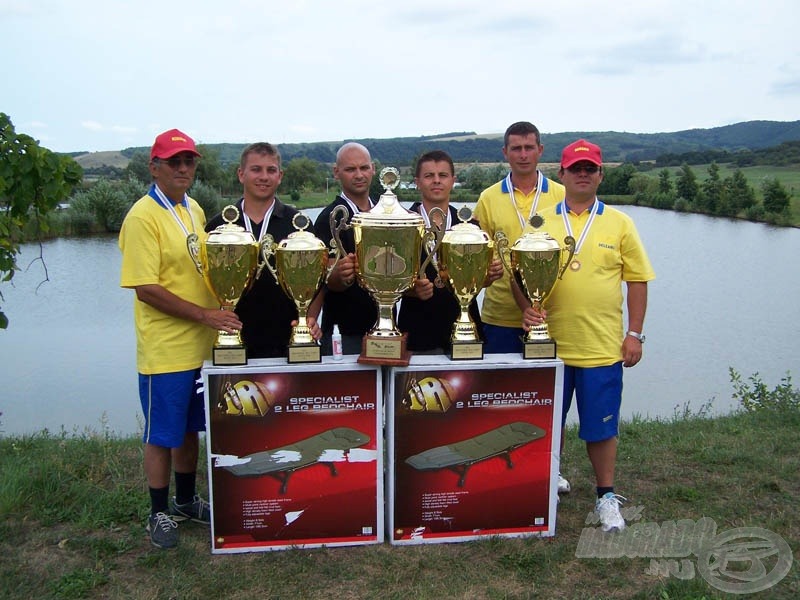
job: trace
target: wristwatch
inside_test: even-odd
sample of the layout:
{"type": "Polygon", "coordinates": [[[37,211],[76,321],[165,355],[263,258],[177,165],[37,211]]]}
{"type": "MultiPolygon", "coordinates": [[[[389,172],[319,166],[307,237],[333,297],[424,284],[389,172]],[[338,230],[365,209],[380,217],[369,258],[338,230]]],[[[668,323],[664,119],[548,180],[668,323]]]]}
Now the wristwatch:
{"type": "Polygon", "coordinates": [[[641,342],[639,343],[644,343],[646,339],[645,335],[641,333],[630,330],[626,332],[626,335],[633,337],[638,340],[641,342]]]}

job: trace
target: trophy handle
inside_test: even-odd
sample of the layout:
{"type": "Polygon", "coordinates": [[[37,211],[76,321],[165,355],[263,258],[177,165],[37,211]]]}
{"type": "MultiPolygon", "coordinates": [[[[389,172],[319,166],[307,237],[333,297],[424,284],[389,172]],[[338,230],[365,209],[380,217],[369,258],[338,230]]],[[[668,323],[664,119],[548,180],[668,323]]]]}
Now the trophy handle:
{"type": "Polygon", "coordinates": [[[192,260],[194,263],[199,274],[202,275],[203,271],[202,263],[200,256],[201,249],[198,235],[196,233],[192,233],[187,236],[186,242],[188,251],[192,260]]]}
{"type": "Polygon", "coordinates": [[[506,272],[513,278],[513,274],[511,268],[506,258],[506,251],[509,244],[509,240],[503,231],[497,231],[494,236],[497,253],[506,272]]]}
{"type": "Polygon", "coordinates": [[[272,235],[268,233],[263,239],[260,245],[260,259],[257,270],[255,279],[259,278],[264,267],[266,267],[272,275],[276,282],[279,282],[277,271],[271,264],[270,259],[275,256],[277,245],[272,235]]]}
{"type": "Polygon", "coordinates": [[[330,253],[335,257],[333,263],[327,270],[329,275],[340,259],[344,257],[347,253],[341,239],[341,233],[350,227],[347,221],[348,212],[346,207],[341,205],[334,208],[331,212],[329,218],[329,222],[332,238],[330,242],[331,248],[330,253]]]}
{"type": "Polygon", "coordinates": [[[576,240],[571,236],[566,236],[564,240],[565,243],[569,252],[569,254],[566,261],[561,267],[558,278],[562,279],[565,272],[568,266],[571,262],[576,250],[576,240]]]}
{"type": "Polygon", "coordinates": [[[433,207],[428,213],[428,221],[430,225],[425,231],[423,238],[423,243],[427,251],[427,256],[420,266],[418,273],[418,278],[424,278],[426,271],[428,265],[433,262],[438,274],[439,269],[435,257],[441,245],[445,232],[447,219],[443,210],[438,207],[433,207]]]}

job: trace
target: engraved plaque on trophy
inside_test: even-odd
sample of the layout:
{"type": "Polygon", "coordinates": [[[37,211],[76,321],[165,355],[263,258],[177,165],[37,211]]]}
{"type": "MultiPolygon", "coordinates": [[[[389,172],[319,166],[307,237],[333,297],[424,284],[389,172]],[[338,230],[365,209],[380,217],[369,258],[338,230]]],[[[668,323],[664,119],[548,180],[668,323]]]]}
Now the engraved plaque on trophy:
{"type": "MultiPolygon", "coordinates": [[[[523,234],[510,248],[510,266],[506,256],[508,245],[508,238],[501,232],[497,232],[495,238],[504,267],[509,273],[537,311],[541,310],[542,304],[552,291],[558,279],[562,277],[575,252],[575,239],[568,235],[564,241],[566,248],[562,248],[557,241],[544,231],[534,231],[523,234]],[[569,253],[566,260],[562,260],[565,250],[569,253]]],[[[523,359],[556,359],[556,341],[550,337],[546,322],[533,326],[523,338],[523,359]]],[[[530,225],[537,230],[545,223],[541,216],[535,215],[530,218],[530,225]]]]}
{"type": "Polygon", "coordinates": [[[426,228],[422,217],[403,208],[392,190],[399,184],[399,172],[394,167],[386,167],[380,173],[380,180],[385,190],[378,202],[370,211],[356,214],[348,225],[341,224],[347,213],[345,207],[337,207],[331,215],[332,231],[338,251],[337,260],[346,254],[340,235],[341,231],[352,228],[354,232],[357,266],[357,283],[369,292],[378,307],[378,317],[376,323],[363,338],[362,351],[358,359],[360,363],[404,366],[409,363],[410,354],[406,347],[407,336],[397,329],[393,309],[403,293],[413,286],[420,270],[424,271],[430,257],[420,266],[422,243],[434,234],[426,228]]]}

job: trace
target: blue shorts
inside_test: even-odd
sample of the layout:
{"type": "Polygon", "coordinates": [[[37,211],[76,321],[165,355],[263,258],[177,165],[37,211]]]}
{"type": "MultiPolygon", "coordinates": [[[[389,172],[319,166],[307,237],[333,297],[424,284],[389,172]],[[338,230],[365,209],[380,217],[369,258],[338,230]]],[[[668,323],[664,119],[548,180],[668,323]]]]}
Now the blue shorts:
{"type": "Polygon", "coordinates": [[[522,342],[522,338],[524,331],[521,327],[517,328],[493,325],[484,323],[483,328],[484,339],[485,343],[484,348],[485,353],[489,354],[504,353],[512,353],[521,354],[523,350],[522,342]]]}
{"type": "Polygon", "coordinates": [[[576,399],[579,418],[579,437],[586,442],[600,442],[617,436],[622,394],[622,361],[609,366],[588,368],[565,366],[564,377],[562,427],[565,423],[574,392],[576,399]]]}
{"type": "Polygon", "coordinates": [[[139,394],[145,421],[142,439],[144,443],[170,448],[177,448],[183,445],[186,433],[205,431],[205,404],[198,382],[200,378],[200,368],[186,371],[149,375],[139,374],[139,394]]]}

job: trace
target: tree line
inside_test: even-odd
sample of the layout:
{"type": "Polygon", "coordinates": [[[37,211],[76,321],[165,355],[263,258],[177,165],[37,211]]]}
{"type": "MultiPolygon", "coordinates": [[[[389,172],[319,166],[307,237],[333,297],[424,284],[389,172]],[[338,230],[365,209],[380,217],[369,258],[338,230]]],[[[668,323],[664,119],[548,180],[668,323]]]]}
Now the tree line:
{"type": "MultiPolygon", "coordinates": [[[[9,117],[0,112],[0,282],[10,281],[18,268],[16,260],[21,242],[50,236],[118,232],[129,207],[145,193],[150,180],[147,152],[134,152],[125,169],[110,171],[93,183],[85,180],[83,171],[71,156],[51,152],[28,135],[17,133],[9,117]],[[55,210],[65,204],[67,210],[55,210]]],[[[620,201],[658,208],[748,219],[791,226],[790,195],[777,179],[769,178],[761,182],[761,200],[739,168],[723,180],[718,162],[713,159],[703,182],[698,180],[685,155],[684,159],[676,176],[665,166],[675,159],[665,156],[660,164],[662,168],[655,179],[633,162],[606,168],[598,194],[611,203],[620,201]]],[[[226,202],[242,193],[236,171],[239,161],[226,164],[220,159],[218,146],[199,145],[198,149],[204,157],[198,163],[195,182],[190,192],[208,215],[216,214],[226,202]]],[[[332,155],[324,162],[304,155],[284,161],[284,176],[279,192],[295,204],[304,194],[336,188],[329,165],[336,158],[332,155]]],[[[507,167],[502,163],[483,165],[474,162],[460,169],[456,176],[459,186],[452,199],[457,202],[474,202],[481,191],[505,176],[507,167]]],[[[774,148],[748,153],[754,160],[783,159],[800,161],[800,142],[785,142],[774,148]]],[[[397,190],[402,200],[417,200],[416,190],[397,190]]],[[[377,177],[373,181],[371,196],[376,197],[383,192],[377,177]]],[[[410,182],[419,149],[404,178],[410,182]]],[[[0,329],[7,326],[6,316],[0,311],[0,329]]],[[[692,160],[707,160],[709,155],[691,155],[692,160]]],[[[392,164],[396,162],[375,151],[375,155],[392,164]]],[[[422,140],[436,148],[436,138],[422,140]]],[[[726,160],[730,155],[723,153],[711,155],[726,160]]],[[[376,170],[381,170],[381,162],[376,160],[376,170]]]]}

